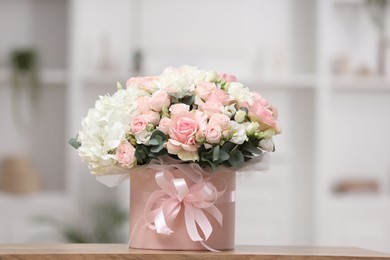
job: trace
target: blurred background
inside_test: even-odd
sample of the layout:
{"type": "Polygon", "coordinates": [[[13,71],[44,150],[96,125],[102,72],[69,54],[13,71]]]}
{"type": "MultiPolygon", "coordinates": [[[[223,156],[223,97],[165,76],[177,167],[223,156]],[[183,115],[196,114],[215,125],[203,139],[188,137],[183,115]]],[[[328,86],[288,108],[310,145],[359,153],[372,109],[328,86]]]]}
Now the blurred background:
{"type": "Polygon", "coordinates": [[[117,79],[123,83],[131,76],[160,74],[165,67],[187,64],[236,75],[239,81],[258,91],[279,109],[283,134],[275,137],[276,151],[271,157],[271,169],[266,172],[244,174],[238,177],[236,219],[236,243],[247,245],[293,245],[354,246],[390,252],[390,41],[389,1],[385,0],[213,0],[168,0],[164,1],[140,0],[0,0],[0,243],[60,242],[126,242],[128,231],[129,182],[110,189],[98,183],[67,141],[77,133],[82,119],[99,95],[115,92],[117,79]]]}

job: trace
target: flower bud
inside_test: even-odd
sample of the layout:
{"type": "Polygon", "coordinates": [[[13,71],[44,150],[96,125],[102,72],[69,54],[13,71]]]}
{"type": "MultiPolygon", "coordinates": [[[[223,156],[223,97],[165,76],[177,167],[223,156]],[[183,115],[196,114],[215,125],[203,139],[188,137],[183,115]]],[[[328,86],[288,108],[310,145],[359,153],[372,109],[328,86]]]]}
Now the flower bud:
{"type": "Polygon", "coordinates": [[[266,130],[258,133],[258,137],[259,139],[262,138],[270,138],[275,135],[276,131],[273,129],[270,128],[266,130]]]}
{"type": "Polygon", "coordinates": [[[200,144],[204,143],[206,139],[204,134],[201,132],[197,132],[195,135],[195,141],[200,144]]]}
{"type": "Polygon", "coordinates": [[[259,126],[260,125],[256,122],[251,122],[247,127],[246,133],[248,137],[249,136],[255,135],[257,130],[258,130],[259,126]]]}
{"type": "Polygon", "coordinates": [[[150,132],[152,132],[154,129],[154,125],[152,123],[148,123],[146,126],[146,130],[150,132]]]}
{"type": "Polygon", "coordinates": [[[234,119],[236,122],[241,123],[245,120],[246,114],[246,112],[242,110],[238,110],[235,114],[234,119]]]}
{"type": "Polygon", "coordinates": [[[206,80],[210,82],[214,82],[218,81],[218,75],[216,71],[210,70],[212,71],[208,71],[208,74],[206,80]]]}
{"type": "Polygon", "coordinates": [[[131,137],[129,141],[131,145],[136,146],[137,145],[137,141],[135,137],[133,137],[135,136],[131,137]]]}
{"type": "Polygon", "coordinates": [[[231,139],[233,135],[233,132],[230,130],[224,130],[222,133],[223,139],[226,140],[226,141],[231,139]]]}

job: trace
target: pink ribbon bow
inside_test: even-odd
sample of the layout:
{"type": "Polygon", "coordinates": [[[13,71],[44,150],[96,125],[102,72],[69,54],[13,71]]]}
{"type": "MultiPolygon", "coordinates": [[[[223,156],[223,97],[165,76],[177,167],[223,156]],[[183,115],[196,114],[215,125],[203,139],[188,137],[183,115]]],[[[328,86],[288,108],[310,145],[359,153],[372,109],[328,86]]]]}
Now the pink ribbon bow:
{"type": "Polygon", "coordinates": [[[161,171],[156,173],[155,178],[158,185],[161,189],[153,192],[148,199],[144,212],[144,217],[149,228],[159,233],[168,235],[174,232],[168,227],[168,223],[172,223],[176,218],[183,206],[184,210],[184,215],[187,232],[192,241],[200,241],[208,250],[215,251],[203,243],[211,236],[213,230],[212,226],[204,211],[208,212],[222,226],[223,217],[221,212],[214,204],[217,200],[226,191],[226,182],[225,187],[222,191],[218,191],[216,187],[210,182],[210,177],[189,187],[183,178],[175,178],[170,171],[161,171]],[[197,224],[204,235],[204,238],[198,233],[197,224]]]}

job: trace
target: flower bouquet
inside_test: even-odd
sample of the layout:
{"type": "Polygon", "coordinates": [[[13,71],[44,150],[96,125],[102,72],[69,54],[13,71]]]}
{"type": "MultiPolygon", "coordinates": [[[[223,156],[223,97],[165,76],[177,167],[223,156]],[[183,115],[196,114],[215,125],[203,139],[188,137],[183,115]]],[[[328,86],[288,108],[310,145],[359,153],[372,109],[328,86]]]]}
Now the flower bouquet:
{"type": "Polygon", "coordinates": [[[76,147],[82,160],[87,163],[91,173],[98,176],[122,174],[121,176],[130,176],[130,247],[154,249],[201,250],[225,250],[234,248],[235,173],[244,166],[260,161],[265,152],[271,152],[275,150],[272,137],[281,132],[277,120],[278,114],[276,108],[259,94],[252,92],[233,76],[199,69],[187,65],[177,68],[169,67],[159,76],[129,78],[124,89],[118,82],[118,91],[111,96],[101,96],[82,123],[82,129],[71,144],[76,147]]]}

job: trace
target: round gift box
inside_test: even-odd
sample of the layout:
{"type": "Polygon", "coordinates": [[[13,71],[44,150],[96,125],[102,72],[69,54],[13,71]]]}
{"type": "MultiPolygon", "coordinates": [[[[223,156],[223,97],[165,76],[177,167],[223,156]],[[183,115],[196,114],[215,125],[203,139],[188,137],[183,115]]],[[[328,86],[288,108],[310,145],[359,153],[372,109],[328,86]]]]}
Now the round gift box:
{"type": "MultiPolygon", "coordinates": [[[[186,227],[184,203],[180,204],[180,210],[174,220],[171,221],[166,225],[174,232],[169,235],[157,232],[149,227],[145,219],[145,208],[148,200],[153,192],[161,189],[158,185],[155,178],[158,171],[146,168],[131,172],[130,179],[130,236],[129,247],[141,249],[172,250],[206,250],[207,247],[217,250],[230,250],[234,249],[235,226],[235,192],[236,176],[235,172],[221,169],[216,171],[211,174],[203,174],[203,180],[207,180],[217,187],[223,184],[225,192],[215,201],[214,206],[222,213],[222,225],[210,214],[206,210],[202,210],[213,228],[210,237],[205,242],[193,241],[189,235],[186,227]]],[[[196,183],[189,178],[188,172],[184,173],[178,169],[170,171],[175,179],[184,179],[189,188],[196,183]]],[[[197,230],[201,237],[205,237],[198,225],[197,230]]]]}

